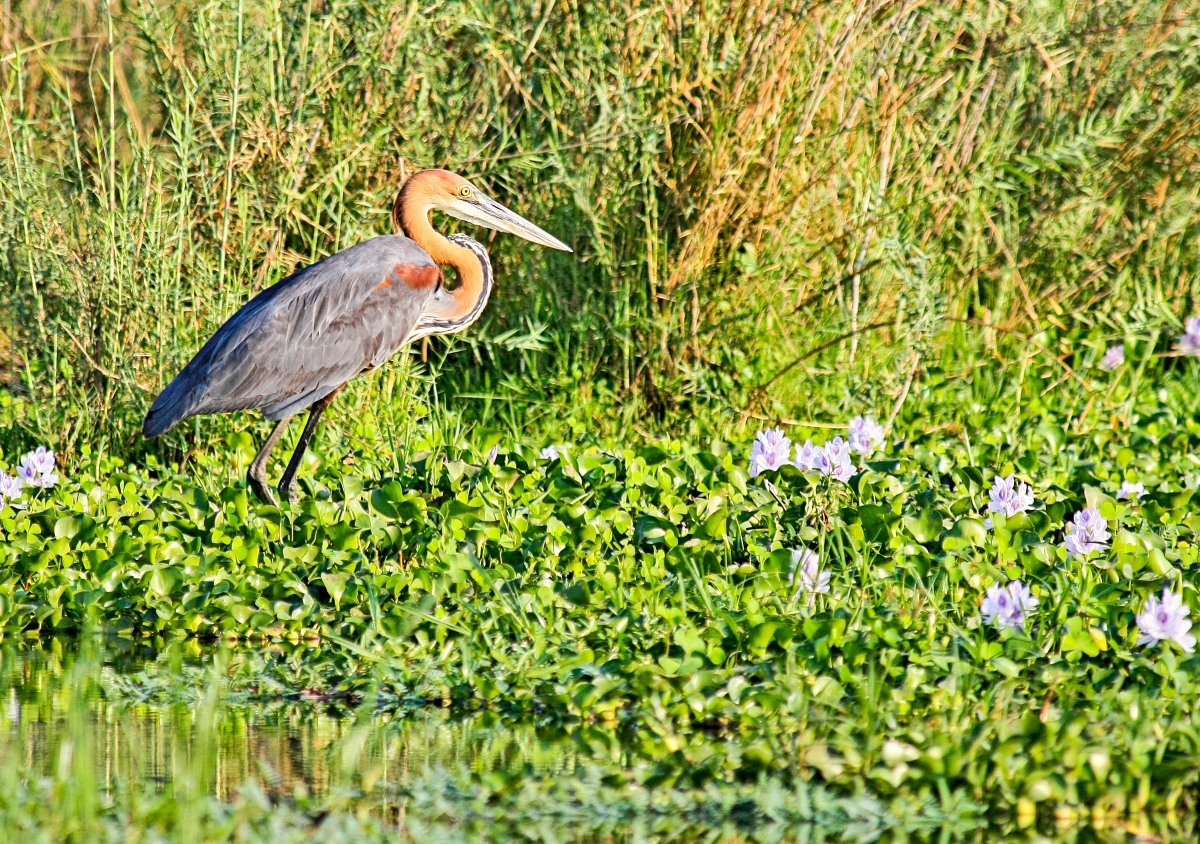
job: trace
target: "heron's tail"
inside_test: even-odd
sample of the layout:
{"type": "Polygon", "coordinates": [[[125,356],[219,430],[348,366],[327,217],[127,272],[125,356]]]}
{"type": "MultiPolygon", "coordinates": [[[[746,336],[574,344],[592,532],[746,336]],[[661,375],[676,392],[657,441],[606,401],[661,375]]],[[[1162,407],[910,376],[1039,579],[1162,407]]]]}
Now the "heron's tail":
{"type": "Polygon", "coordinates": [[[185,368],[158,396],[145,417],[142,428],[143,434],[148,439],[156,437],[168,431],[185,419],[195,415],[199,391],[185,368]]]}

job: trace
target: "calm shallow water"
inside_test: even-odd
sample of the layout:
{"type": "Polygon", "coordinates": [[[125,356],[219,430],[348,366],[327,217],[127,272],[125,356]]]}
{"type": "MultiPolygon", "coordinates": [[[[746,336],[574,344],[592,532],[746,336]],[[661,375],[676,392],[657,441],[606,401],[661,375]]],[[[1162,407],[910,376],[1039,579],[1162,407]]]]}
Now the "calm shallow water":
{"type": "Polygon", "coordinates": [[[375,713],[369,705],[287,700],[244,702],[223,700],[218,690],[200,688],[192,701],[138,702],[146,693],[145,678],[157,676],[158,656],[152,649],[131,648],[83,657],[63,649],[7,651],[0,662],[0,695],[4,741],[0,745],[0,765],[16,762],[25,770],[49,777],[63,764],[63,744],[77,745],[85,736],[100,784],[111,788],[120,780],[165,784],[197,765],[206,766],[215,796],[228,799],[239,785],[254,777],[273,791],[290,794],[298,788],[316,796],[352,782],[407,784],[413,771],[452,770],[485,774],[500,771],[521,771],[540,778],[572,774],[582,762],[595,760],[591,750],[581,753],[578,743],[561,731],[499,724],[491,716],[455,717],[435,707],[404,715],[375,713]]]}
{"type": "MultiPolygon", "coordinates": [[[[0,773],[0,811],[31,781],[60,783],[66,811],[78,805],[73,794],[94,794],[97,806],[109,806],[128,794],[201,796],[235,804],[249,793],[264,796],[271,806],[317,807],[316,818],[340,811],[368,818],[419,841],[485,840],[578,841],[905,841],[1006,840],[1009,830],[979,828],[988,820],[971,806],[945,811],[928,801],[909,812],[866,796],[847,798],[772,781],[696,789],[644,788],[635,755],[602,731],[505,724],[487,713],[463,718],[432,708],[404,714],[382,713],[368,702],[353,707],[338,702],[287,699],[248,700],[222,693],[221,657],[196,651],[187,659],[178,651],[165,655],[127,642],[104,645],[86,642],[78,649],[56,643],[42,649],[7,649],[0,654],[0,772],[21,772],[15,786],[0,773]]],[[[1071,842],[1093,840],[1088,829],[1057,830],[1071,842]]],[[[1027,830],[1012,840],[1029,840],[1027,830]]]]}

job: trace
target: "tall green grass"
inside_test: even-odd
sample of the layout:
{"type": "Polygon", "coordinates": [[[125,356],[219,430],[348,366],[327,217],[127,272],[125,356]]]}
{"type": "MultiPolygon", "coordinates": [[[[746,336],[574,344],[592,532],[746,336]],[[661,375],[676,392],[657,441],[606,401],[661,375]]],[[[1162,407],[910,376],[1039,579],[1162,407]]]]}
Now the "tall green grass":
{"type": "MultiPolygon", "coordinates": [[[[6,447],[49,439],[67,454],[140,451],[136,423],[154,395],[227,316],[255,291],[307,263],[388,228],[389,204],[406,169],[447,165],[575,246],[575,256],[549,253],[503,236],[489,240],[501,284],[483,323],[469,335],[417,350],[425,366],[403,363],[365,380],[338,403],[344,418],[400,403],[400,426],[421,410],[434,371],[437,403],[455,407],[454,422],[515,429],[692,430],[817,414],[844,403],[889,408],[905,381],[944,356],[947,319],[1002,355],[1035,334],[1052,355],[1075,354],[1080,336],[1174,329],[1195,295],[1199,102],[1196,13],[1177,2],[916,2],[665,4],[632,0],[593,3],[345,0],[232,0],[15,2],[0,22],[0,369],[5,389],[6,447]]],[[[177,456],[253,421],[249,416],[192,427],[157,447],[177,456]]]]}

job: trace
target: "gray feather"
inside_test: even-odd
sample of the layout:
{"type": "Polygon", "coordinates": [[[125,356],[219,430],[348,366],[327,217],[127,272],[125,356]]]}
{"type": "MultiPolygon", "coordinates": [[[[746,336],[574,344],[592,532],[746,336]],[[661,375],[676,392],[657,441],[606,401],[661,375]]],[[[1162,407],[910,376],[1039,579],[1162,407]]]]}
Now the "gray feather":
{"type": "Polygon", "coordinates": [[[261,407],[270,420],[282,419],[320,399],[366,369],[378,366],[405,344],[430,296],[441,284],[417,290],[399,280],[380,286],[397,265],[435,266],[428,254],[410,239],[400,236],[382,236],[354,245],[292,275],[257,295],[225,322],[154,402],[142,426],[146,436],[154,438],[190,416],[261,407]]]}

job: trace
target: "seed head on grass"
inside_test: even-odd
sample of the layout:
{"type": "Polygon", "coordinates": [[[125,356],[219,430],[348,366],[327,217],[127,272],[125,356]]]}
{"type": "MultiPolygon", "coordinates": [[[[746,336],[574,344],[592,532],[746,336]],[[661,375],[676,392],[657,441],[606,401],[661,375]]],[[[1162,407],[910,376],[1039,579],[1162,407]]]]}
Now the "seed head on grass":
{"type": "Polygon", "coordinates": [[[1135,619],[1142,635],[1138,640],[1138,645],[1152,645],[1162,641],[1173,641],[1186,653],[1192,653],[1196,643],[1196,637],[1189,633],[1191,622],[1187,617],[1191,609],[1183,603],[1182,596],[1168,589],[1163,589],[1161,602],[1154,595],[1148,598],[1141,613],[1135,619]]]}
{"type": "Polygon", "coordinates": [[[1194,357],[1200,357],[1200,316],[1192,316],[1185,319],[1185,333],[1178,339],[1177,346],[1178,350],[1186,355],[1194,357]]]}
{"type": "Polygon", "coordinates": [[[1136,503],[1146,491],[1144,485],[1140,482],[1132,482],[1125,480],[1116,495],[1117,500],[1130,500],[1136,503]]]}
{"type": "Polygon", "coordinates": [[[1124,344],[1117,344],[1107,349],[1100,362],[1100,367],[1108,371],[1112,371],[1124,364],[1125,359],[1124,344]]]}
{"type": "Polygon", "coordinates": [[[988,589],[981,603],[981,611],[985,624],[993,624],[1000,628],[1024,629],[1027,615],[1038,606],[1039,600],[1032,595],[1028,587],[1019,580],[1015,580],[1004,586],[995,583],[988,589]]]}
{"type": "Polygon", "coordinates": [[[752,478],[756,477],[764,471],[777,470],[791,461],[791,442],[781,429],[776,427],[765,431],[759,431],[752,446],[749,463],[749,473],[752,478]]]}
{"type": "Polygon", "coordinates": [[[1106,520],[1095,507],[1089,506],[1074,514],[1072,522],[1066,525],[1064,543],[1069,555],[1086,557],[1093,552],[1106,550],[1111,537],[1106,520]]]}
{"type": "Polygon", "coordinates": [[[873,420],[859,415],[850,420],[848,438],[850,450],[867,458],[884,444],[884,434],[883,427],[873,420]]]}

